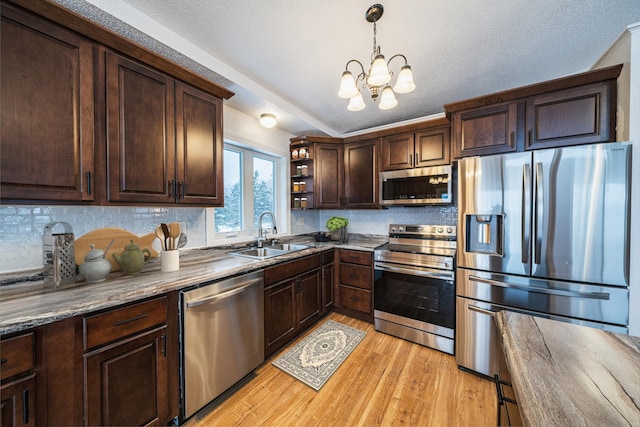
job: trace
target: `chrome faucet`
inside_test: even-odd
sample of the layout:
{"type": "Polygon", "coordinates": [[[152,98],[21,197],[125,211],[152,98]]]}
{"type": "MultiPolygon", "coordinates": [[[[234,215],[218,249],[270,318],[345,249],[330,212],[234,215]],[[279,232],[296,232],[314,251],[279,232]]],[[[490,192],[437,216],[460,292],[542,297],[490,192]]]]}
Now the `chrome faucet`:
{"type": "Polygon", "coordinates": [[[258,247],[263,247],[263,242],[267,240],[268,230],[263,230],[263,217],[266,215],[272,216],[271,217],[273,225],[273,233],[277,235],[277,231],[275,215],[269,211],[265,211],[260,215],[259,220],[258,241],[257,243],[258,247]]]}

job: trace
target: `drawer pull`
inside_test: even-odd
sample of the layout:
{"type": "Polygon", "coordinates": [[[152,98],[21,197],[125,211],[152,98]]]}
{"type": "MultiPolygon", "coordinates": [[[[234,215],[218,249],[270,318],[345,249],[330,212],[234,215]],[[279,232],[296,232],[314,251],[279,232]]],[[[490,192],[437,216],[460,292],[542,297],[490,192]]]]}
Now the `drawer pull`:
{"type": "Polygon", "coordinates": [[[142,314],[140,315],[139,315],[129,319],[119,321],[115,323],[115,326],[120,326],[124,324],[128,323],[145,318],[146,316],[147,318],[147,314],[142,314]]]}
{"type": "Polygon", "coordinates": [[[6,358],[2,358],[1,360],[0,358],[0,364],[4,364],[5,363],[8,361],[6,358]]]}

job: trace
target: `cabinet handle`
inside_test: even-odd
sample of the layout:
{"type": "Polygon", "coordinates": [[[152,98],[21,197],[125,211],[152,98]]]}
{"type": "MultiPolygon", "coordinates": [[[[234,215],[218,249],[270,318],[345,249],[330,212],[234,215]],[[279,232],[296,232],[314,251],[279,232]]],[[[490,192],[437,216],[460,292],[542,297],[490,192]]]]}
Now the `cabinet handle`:
{"type": "Polygon", "coordinates": [[[412,161],[413,161],[413,157],[412,154],[409,153],[408,156],[408,162],[410,166],[413,166],[412,161]]]}
{"type": "Polygon", "coordinates": [[[414,165],[412,166],[417,167],[418,165],[418,155],[416,152],[414,155],[414,165]]]}
{"type": "Polygon", "coordinates": [[[174,180],[170,180],[168,183],[168,188],[169,198],[174,198],[175,190],[175,182],[174,180]]]}
{"type": "Polygon", "coordinates": [[[27,425],[29,422],[29,406],[28,393],[28,389],[24,388],[22,392],[23,406],[23,411],[22,416],[23,420],[23,424],[27,425]]]}
{"type": "Polygon", "coordinates": [[[178,183],[178,199],[184,199],[185,195],[185,189],[186,185],[184,181],[182,181],[178,183]]]}
{"type": "Polygon", "coordinates": [[[510,147],[513,148],[514,148],[515,142],[515,131],[511,131],[510,136],[510,147]]]}
{"type": "Polygon", "coordinates": [[[87,182],[87,195],[91,195],[92,194],[91,187],[91,173],[89,170],[86,174],[87,182]]]}
{"type": "Polygon", "coordinates": [[[114,324],[114,326],[118,326],[135,321],[147,317],[147,314],[143,314],[139,315],[129,319],[119,321],[114,324]]]}
{"type": "Polygon", "coordinates": [[[531,147],[533,136],[533,130],[531,129],[529,129],[528,133],[528,137],[527,146],[531,147]]]}
{"type": "Polygon", "coordinates": [[[163,356],[166,357],[166,334],[163,334],[161,338],[162,342],[162,344],[161,351],[163,356]]]}
{"type": "Polygon", "coordinates": [[[8,361],[6,358],[2,358],[1,360],[0,358],[0,364],[4,364],[5,363],[8,361]]]}

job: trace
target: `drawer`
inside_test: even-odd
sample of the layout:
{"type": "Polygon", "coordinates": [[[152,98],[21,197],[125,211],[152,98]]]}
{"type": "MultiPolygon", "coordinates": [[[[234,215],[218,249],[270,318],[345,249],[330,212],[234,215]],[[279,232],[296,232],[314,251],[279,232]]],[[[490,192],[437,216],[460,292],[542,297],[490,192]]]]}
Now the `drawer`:
{"type": "Polygon", "coordinates": [[[318,254],[305,257],[273,266],[265,269],[264,272],[264,285],[266,286],[290,278],[319,267],[322,265],[322,255],[318,253],[318,254]]]}
{"type": "Polygon", "coordinates": [[[84,349],[87,350],[119,339],[145,330],[158,325],[166,323],[167,319],[167,304],[166,297],[159,298],[112,310],[96,315],[84,317],[83,321],[84,335],[84,349]]]}
{"type": "Polygon", "coordinates": [[[358,251],[340,249],[340,262],[344,262],[348,263],[372,266],[372,252],[358,251]]]}
{"type": "Polygon", "coordinates": [[[340,284],[342,284],[370,290],[372,283],[371,267],[358,265],[340,263],[340,284]]]}
{"type": "Polygon", "coordinates": [[[0,343],[0,379],[3,380],[31,370],[35,367],[34,334],[33,332],[7,339],[3,339],[0,343]]]}
{"type": "Polygon", "coordinates": [[[340,304],[342,307],[351,309],[370,314],[371,312],[371,293],[365,290],[344,286],[339,286],[340,298],[340,304]]]}

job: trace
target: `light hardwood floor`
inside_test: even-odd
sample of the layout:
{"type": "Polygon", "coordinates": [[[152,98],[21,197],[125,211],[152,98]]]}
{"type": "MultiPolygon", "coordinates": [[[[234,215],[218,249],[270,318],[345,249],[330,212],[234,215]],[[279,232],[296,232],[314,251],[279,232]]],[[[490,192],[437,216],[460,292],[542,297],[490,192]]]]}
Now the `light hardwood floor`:
{"type": "Polygon", "coordinates": [[[191,418],[185,425],[189,427],[224,426],[496,426],[496,393],[494,383],[458,369],[454,357],[386,334],[376,332],[372,324],[331,312],[325,319],[331,319],[365,331],[367,335],[321,389],[317,392],[271,364],[279,354],[287,350],[293,343],[271,357],[255,371],[255,375],[232,394],[210,405],[191,418]]]}

